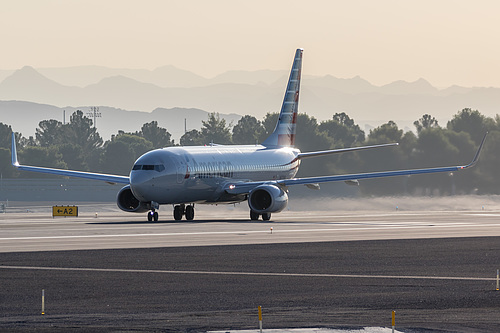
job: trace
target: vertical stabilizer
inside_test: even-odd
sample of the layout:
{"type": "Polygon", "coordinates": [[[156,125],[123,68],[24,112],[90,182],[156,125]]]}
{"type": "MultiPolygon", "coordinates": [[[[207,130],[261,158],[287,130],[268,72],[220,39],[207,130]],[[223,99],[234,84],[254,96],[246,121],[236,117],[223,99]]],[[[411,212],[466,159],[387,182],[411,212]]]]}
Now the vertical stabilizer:
{"type": "Polygon", "coordinates": [[[287,147],[294,146],[296,129],[296,125],[300,87],[301,71],[302,63],[303,49],[297,49],[295,55],[283,102],[278,121],[273,133],[263,142],[263,145],[267,147],[287,147]]]}

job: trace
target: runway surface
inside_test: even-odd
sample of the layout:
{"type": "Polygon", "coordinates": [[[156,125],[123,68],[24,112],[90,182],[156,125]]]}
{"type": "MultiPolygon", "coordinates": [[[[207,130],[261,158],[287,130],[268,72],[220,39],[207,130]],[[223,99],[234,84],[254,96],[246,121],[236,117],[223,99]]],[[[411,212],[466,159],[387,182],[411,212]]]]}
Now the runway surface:
{"type": "Polygon", "coordinates": [[[144,217],[111,212],[96,214],[87,213],[77,218],[52,218],[43,213],[7,214],[0,215],[0,314],[0,330],[66,331],[70,330],[199,332],[211,330],[254,329],[258,327],[257,306],[263,306],[264,328],[391,326],[391,310],[397,311],[397,329],[479,332],[500,330],[500,291],[496,291],[496,271],[500,266],[500,211],[428,212],[403,211],[381,212],[286,212],[274,216],[271,222],[249,222],[244,211],[233,210],[231,218],[219,219],[217,211],[202,211],[203,220],[195,222],[144,222],[144,217]],[[41,289],[45,289],[46,315],[41,316],[41,289]]]}
{"type": "Polygon", "coordinates": [[[171,216],[162,216],[163,220],[159,222],[147,222],[144,214],[129,214],[121,212],[111,212],[99,213],[97,219],[93,213],[83,214],[79,217],[51,218],[49,214],[32,213],[28,214],[0,214],[0,224],[2,231],[0,238],[0,252],[128,248],[255,244],[365,240],[492,236],[500,236],[500,212],[489,211],[439,212],[404,212],[400,211],[386,212],[285,212],[273,215],[272,221],[249,221],[247,211],[222,211],[215,209],[203,211],[200,218],[192,222],[172,220],[171,216]],[[227,215],[232,217],[221,219],[219,215],[227,215]]]}

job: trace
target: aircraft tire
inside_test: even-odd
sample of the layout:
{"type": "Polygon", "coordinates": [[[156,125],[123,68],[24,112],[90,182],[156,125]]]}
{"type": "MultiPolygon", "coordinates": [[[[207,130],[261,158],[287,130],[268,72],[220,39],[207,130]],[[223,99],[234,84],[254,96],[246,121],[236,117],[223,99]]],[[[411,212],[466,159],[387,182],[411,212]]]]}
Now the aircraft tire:
{"type": "Polygon", "coordinates": [[[148,212],[147,217],[148,221],[151,222],[153,218],[153,212],[148,212]]]}
{"type": "Polygon", "coordinates": [[[183,213],[182,209],[180,205],[176,205],[174,208],[174,213],[173,211],[174,218],[177,222],[178,221],[182,220],[183,213]]]}
{"type": "Polygon", "coordinates": [[[253,221],[255,221],[259,219],[259,214],[253,211],[250,211],[250,219],[253,221]]]}
{"type": "Polygon", "coordinates": [[[156,223],[158,221],[159,217],[159,216],[158,212],[154,212],[153,215],[153,219],[156,223]]]}
{"type": "Polygon", "coordinates": [[[271,218],[271,213],[263,213],[262,215],[262,219],[265,221],[269,221],[271,218]]]}
{"type": "Polygon", "coordinates": [[[190,221],[194,219],[195,211],[194,212],[194,207],[192,205],[188,205],[185,210],[186,221],[187,220],[189,220],[190,221]]]}

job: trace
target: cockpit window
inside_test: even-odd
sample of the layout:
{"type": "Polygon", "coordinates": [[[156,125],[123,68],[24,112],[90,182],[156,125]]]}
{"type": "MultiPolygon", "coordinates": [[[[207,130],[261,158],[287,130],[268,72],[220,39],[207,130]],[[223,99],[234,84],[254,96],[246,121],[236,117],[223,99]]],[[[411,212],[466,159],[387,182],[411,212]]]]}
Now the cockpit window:
{"type": "Polygon", "coordinates": [[[143,165],[137,164],[133,166],[133,170],[148,170],[152,171],[153,170],[159,172],[165,170],[165,166],[163,164],[151,165],[143,165]]]}

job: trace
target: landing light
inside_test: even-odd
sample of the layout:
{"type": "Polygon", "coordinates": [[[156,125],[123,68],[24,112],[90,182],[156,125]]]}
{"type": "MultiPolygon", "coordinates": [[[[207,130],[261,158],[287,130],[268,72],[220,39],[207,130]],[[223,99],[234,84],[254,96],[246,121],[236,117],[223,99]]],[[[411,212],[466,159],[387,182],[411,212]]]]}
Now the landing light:
{"type": "Polygon", "coordinates": [[[229,186],[229,189],[232,190],[235,188],[235,185],[233,184],[229,186]]]}

